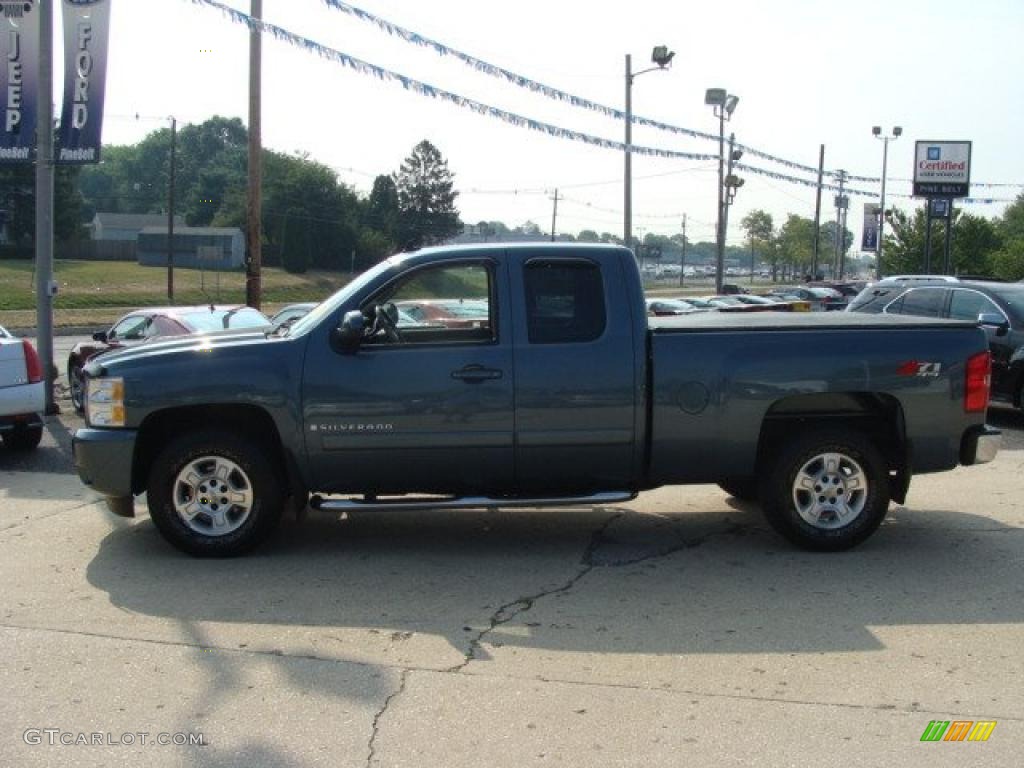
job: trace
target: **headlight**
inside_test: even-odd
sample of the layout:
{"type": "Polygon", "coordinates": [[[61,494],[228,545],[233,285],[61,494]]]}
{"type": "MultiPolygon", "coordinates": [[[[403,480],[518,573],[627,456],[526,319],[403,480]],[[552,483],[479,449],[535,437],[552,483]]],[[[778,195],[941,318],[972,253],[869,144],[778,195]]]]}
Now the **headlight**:
{"type": "Polygon", "coordinates": [[[125,427],[124,388],[124,379],[114,377],[112,378],[87,379],[86,416],[88,422],[91,426],[106,427],[125,427]]]}

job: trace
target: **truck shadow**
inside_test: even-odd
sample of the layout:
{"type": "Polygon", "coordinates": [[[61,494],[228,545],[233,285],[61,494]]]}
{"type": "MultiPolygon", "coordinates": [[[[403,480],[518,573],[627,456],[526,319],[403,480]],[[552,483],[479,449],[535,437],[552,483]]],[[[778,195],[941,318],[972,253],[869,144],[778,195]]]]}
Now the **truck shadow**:
{"type": "Polygon", "coordinates": [[[1023,531],[977,515],[896,507],[881,531],[859,549],[842,554],[818,555],[795,550],[765,527],[756,508],[650,515],[623,509],[590,509],[504,513],[396,513],[355,515],[343,522],[317,515],[302,525],[286,524],[271,544],[250,557],[228,561],[195,560],[176,553],[164,543],[148,520],[114,530],[104,539],[86,574],[90,584],[107,593],[113,605],[136,613],[186,622],[228,622],[296,626],[314,633],[344,627],[369,629],[400,637],[415,633],[443,637],[457,652],[465,654],[483,630],[489,644],[576,652],[652,654],[809,653],[881,649],[873,627],[922,624],[1006,624],[1024,621],[1018,584],[1023,531]],[[201,600],[193,590],[167,587],[186,583],[203,585],[201,600]]]}

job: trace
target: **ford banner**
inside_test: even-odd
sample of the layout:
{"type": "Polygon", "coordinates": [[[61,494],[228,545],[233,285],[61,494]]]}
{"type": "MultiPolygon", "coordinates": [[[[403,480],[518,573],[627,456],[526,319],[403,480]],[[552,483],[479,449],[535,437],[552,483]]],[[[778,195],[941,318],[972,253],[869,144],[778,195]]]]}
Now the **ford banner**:
{"type": "Polygon", "coordinates": [[[110,0],[63,0],[63,12],[65,67],[63,105],[56,160],[60,164],[98,163],[100,159],[101,138],[109,28],[110,0]]]}
{"type": "Polygon", "coordinates": [[[2,128],[0,135],[0,163],[34,161],[36,140],[38,69],[39,14],[36,0],[1,0],[0,5],[0,108],[0,121],[2,128]]]}

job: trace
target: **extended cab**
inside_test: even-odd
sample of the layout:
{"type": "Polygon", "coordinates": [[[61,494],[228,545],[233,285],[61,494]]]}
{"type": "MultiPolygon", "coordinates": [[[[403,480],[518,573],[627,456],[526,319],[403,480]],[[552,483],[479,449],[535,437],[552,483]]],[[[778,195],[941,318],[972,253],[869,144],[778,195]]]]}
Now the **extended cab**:
{"type": "Polygon", "coordinates": [[[112,511],[131,516],[134,496],[146,492],[150,516],[172,544],[196,555],[232,555],[246,551],[270,534],[287,503],[328,509],[406,509],[612,503],[665,484],[716,483],[740,498],[757,499],[771,524],[797,545],[832,551],[859,544],[879,526],[892,499],[902,503],[912,476],[992,460],[1000,433],[985,426],[990,364],[984,332],[971,323],[835,313],[704,314],[649,320],[635,258],[621,246],[544,244],[428,249],[391,258],[365,273],[289,327],[220,337],[194,336],[104,355],[86,365],[86,426],[74,436],[74,459],[82,480],[107,496],[112,511]],[[425,302],[443,305],[452,318],[413,319],[397,308],[425,302]]]}

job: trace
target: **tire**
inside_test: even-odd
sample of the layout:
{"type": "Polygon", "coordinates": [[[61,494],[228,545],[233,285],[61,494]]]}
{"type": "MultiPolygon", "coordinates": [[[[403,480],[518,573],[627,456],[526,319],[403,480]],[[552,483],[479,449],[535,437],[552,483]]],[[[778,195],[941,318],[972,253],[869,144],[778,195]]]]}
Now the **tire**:
{"type": "Polygon", "coordinates": [[[68,369],[68,379],[71,399],[75,412],[80,415],[84,413],[84,381],[82,373],[82,366],[77,363],[73,363],[69,362],[68,369]]]}
{"type": "Polygon", "coordinates": [[[43,432],[43,427],[28,427],[20,426],[11,431],[4,433],[3,438],[4,445],[10,450],[14,451],[23,452],[34,450],[39,444],[41,440],[43,432]]]}
{"type": "Polygon", "coordinates": [[[889,507],[889,482],[887,465],[882,455],[872,442],[858,432],[850,430],[824,430],[802,436],[782,450],[761,481],[760,492],[762,508],[768,521],[775,530],[797,546],[811,551],[839,551],[851,548],[867,539],[883,521],[889,507]]]}
{"type": "Polygon", "coordinates": [[[281,481],[265,444],[249,436],[217,430],[210,430],[186,434],[171,441],[156,458],[149,473],[147,493],[150,516],[160,532],[171,544],[190,555],[202,557],[231,557],[244,554],[260,544],[273,532],[281,517],[284,501],[281,481]]]}
{"type": "Polygon", "coordinates": [[[757,478],[750,476],[738,476],[724,479],[718,483],[719,487],[729,495],[739,500],[747,502],[755,502],[759,499],[757,478]]]}

